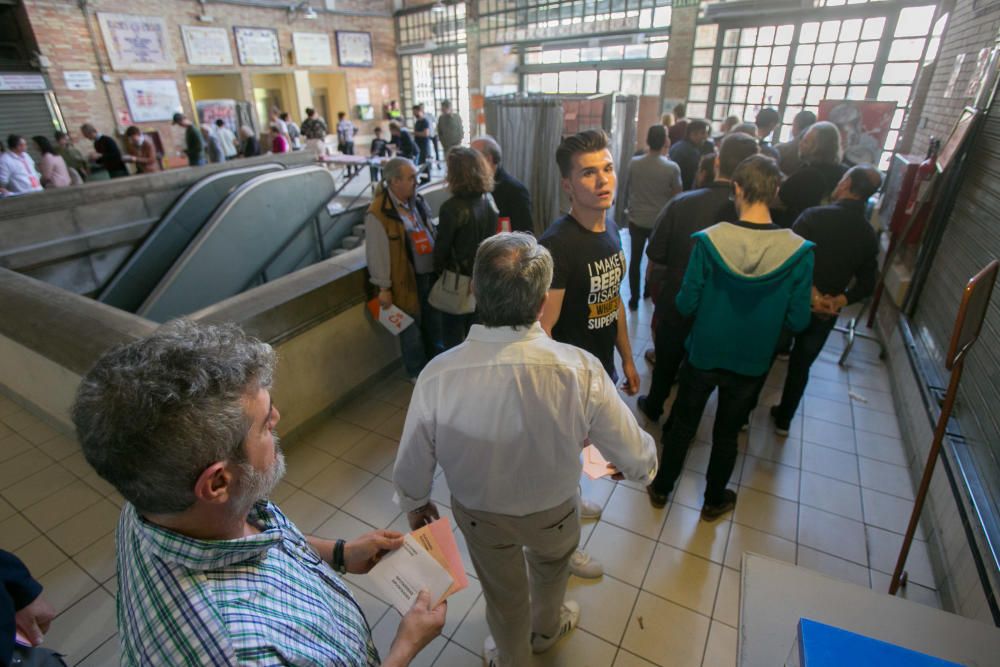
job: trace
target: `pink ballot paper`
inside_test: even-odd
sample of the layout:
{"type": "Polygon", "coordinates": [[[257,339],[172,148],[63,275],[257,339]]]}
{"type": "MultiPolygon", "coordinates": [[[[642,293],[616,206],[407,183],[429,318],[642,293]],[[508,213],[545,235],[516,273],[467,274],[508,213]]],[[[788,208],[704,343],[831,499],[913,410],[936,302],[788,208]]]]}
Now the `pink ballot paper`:
{"type": "Polygon", "coordinates": [[[403,616],[408,612],[422,589],[429,591],[433,606],[443,599],[453,584],[453,577],[411,534],[404,536],[404,543],[402,547],[387,554],[369,571],[368,576],[379,595],[403,616]]]}
{"type": "Polygon", "coordinates": [[[596,479],[613,473],[612,469],[608,468],[609,463],[592,443],[582,449],[583,463],[583,472],[592,479],[596,479]]]}
{"type": "Polygon", "coordinates": [[[468,585],[468,580],[448,517],[443,517],[411,533],[414,538],[446,569],[455,581],[445,594],[442,600],[461,590],[465,589],[468,585]]]}

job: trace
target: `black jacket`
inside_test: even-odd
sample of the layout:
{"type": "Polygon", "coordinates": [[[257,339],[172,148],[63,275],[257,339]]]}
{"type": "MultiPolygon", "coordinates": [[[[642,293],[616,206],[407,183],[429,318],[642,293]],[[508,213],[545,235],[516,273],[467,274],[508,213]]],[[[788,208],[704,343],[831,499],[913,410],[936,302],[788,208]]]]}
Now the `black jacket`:
{"type": "Polygon", "coordinates": [[[94,141],[95,151],[101,155],[96,162],[103,167],[110,173],[128,173],[123,161],[121,151],[117,143],[113,138],[106,135],[102,135],[94,141]]]}
{"type": "Polygon", "coordinates": [[[785,180],[779,188],[779,198],[786,208],[782,210],[771,211],[774,222],[785,228],[791,227],[801,213],[808,208],[822,205],[828,199],[848,168],[841,164],[831,164],[827,163],[811,164],[801,164],[799,169],[785,180]]]}
{"type": "Polygon", "coordinates": [[[691,235],[722,221],[738,221],[738,216],[730,198],[732,185],[727,181],[716,181],[706,187],[678,194],[662,209],[654,223],[653,230],[648,243],[646,253],[649,260],[665,267],[662,277],[664,294],[672,301],[680,287],[694,243],[691,235]]]}
{"type": "Polygon", "coordinates": [[[840,200],[830,205],[810,208],[802,213],[791,229],[800,236],[815,243],[815,258],[813,284],[820,292],[830,295],[845,294],[850,304],[872,295],[877,278],[877,262],[878,244],[876,234],[865,218],[865,202],[856,200],[840,200]]]}
{"type": "Polygon", "coordinates": [[[535,234],[531,214],[531,197],[527,187],[499,166],[494,177],[495,183],[493,197],[499,211],[499,217],[510,217],[511,230],[535,234]]]}
{"type": "Polygon", "coordinates": [[[29,571],[21,561],[11,553],[0,549],[0,666],[9,665],[13,655],[15,631],[15,613],[35,601],[42,590],[42,586],[32,578],[29,571]]]}
{"type": "Polygon", "coordinates": [[[476,252],[480,243],[496,232],[498,216],[488,196],[484,194],[451,198],[442,205],[439,214],[439,224],[434,250],[434,262],[437,273],[448,269],[471,277],[476,252]]]}
{"type": "Polygon", "coordinates": [[[261,154],[260,144],[258,138],[255,136],[251,136],[245,139],[241,147],[241,153],[243,157],[253,157],[261,154]]]}
{"type": "Polygon", "coordinates": [[[401,128],[399,136],[393,136],[388,143],[397,147],[398,155],[412,160],[418,155],[418,149],[413,137],[407,129],[401,128]]]}

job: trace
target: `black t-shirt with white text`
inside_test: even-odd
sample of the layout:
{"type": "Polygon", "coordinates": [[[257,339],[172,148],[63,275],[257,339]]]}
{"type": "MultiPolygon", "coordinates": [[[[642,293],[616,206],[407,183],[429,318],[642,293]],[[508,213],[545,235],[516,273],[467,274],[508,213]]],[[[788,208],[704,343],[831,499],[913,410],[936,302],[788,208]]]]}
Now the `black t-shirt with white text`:
{"type": "Polygon", "coordinates": [[[559,318],[551,332],[555,340],[577,346],[595,355],[611,377],[617,379],[614,367],[614,351],[617,334],[620,301],[619,290],[626,272],[626,263],[618,229],[611,219],[606,221],[606,229],[602,232],[592,232],[580,225],[573,217],[566,215],[554,222],[539,239],[539,243],[548,249],[553,258],[554,268],[551,288],[565,290],[559,318]]]}

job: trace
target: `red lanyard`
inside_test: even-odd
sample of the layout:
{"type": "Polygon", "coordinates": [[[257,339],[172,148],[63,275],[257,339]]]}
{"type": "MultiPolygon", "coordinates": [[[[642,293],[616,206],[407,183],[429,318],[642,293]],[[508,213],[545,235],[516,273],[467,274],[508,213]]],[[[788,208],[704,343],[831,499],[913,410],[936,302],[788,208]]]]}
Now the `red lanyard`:
{"type": "Polygon", "coordinates": [[[16,154],[22,164],[25,171],[29,178],[29,181],[32,187],[38,187],[39,182],[32,169],[31,169],[27,160],[23,154],[16,154]]]}

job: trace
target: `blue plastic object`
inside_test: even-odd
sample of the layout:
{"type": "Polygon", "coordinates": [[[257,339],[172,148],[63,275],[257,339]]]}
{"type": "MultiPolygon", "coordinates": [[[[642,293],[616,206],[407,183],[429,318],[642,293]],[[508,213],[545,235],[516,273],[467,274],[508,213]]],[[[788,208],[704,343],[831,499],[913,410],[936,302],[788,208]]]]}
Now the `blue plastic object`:
{"type": "Polygon", "coordinates": [[[808,619],[803,618],[799,620],[798,637],[798,655],[800,667],[840,667],[848,665],[852,667],[962,667],[957,663],[948,661],[808,619]]]}

